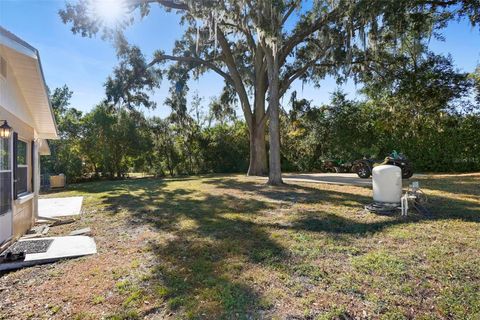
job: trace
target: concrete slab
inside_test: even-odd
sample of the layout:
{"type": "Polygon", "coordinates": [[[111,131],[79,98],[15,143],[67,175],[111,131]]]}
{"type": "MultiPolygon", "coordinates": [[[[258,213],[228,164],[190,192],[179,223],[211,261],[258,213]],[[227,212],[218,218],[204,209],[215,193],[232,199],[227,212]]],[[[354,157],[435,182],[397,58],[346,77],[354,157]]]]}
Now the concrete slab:
{"type": "Polygon", "coordinates": [[[64,237],[47,237],[39,239],[18,240],[21,241],[39,241],[52,239],[53,241],[46,252],[41,253],[27,254],[24,261],[5,263],[0,264],[0,271],[12,270],[35,265],[49,263],[64,259],[74,258],[88,255],[97,254],[96,244],[93,238],[86,236],[66,236],[64,237]]]}
{"type": "Polygon", "coordinates": [[[73,236],[86,235],[88,236],[91,235],[91,228],[89,227],[85,228],[79,229],[73,231],[69,233],[69,236],[73,236]]]}
{"type": "Polygon", "coordinates": [[[80,215],[83,201],[83,197],[67,197],[63,198],[51,198],[39,199],[38,203],[39,209],[39,217],[52,218],[70,216],[80,215]]]}

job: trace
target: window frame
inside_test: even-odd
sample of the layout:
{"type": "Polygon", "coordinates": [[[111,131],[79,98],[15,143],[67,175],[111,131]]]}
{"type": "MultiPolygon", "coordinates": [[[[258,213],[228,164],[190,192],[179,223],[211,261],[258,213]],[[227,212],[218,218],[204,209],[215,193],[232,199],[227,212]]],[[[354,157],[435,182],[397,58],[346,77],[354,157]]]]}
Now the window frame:
{"type": "Polygon", "coordinates": [[[7,148],[6,149],[7,153],[6,160],[6,169],[4,168],[0,168],[0,174],[6,174],[10,177],[8,177],[8,182],[10,186],[9,189],[9,193],[7,201],[7,205],[5,206],[7,209],[6,211],[2,212],[0,207],[0,216],[3,216],[7,214],[12,211],[12,203],[14,191],[13,184],[13,171],[14,171],[12,158],[13,152],[13,141],[12,136],[8,138],[4,139],[3,143],[6,143],[7,148]]]}
{"type": "Polygon", "coordinates": [[[21,137],[19,136],[17,139],[17,150],[16,169],[17,170],[16,177],[17,182],[16,180],[17,189],[20,184],[19,182],[19,178],[18,169],[22,168],[23,169],[25,168],[26,172],[25,177],[25,190],[20,190],[22,191],[15,190],[17,198],[18,197],[19,197],[29,194],[30,192],[28,181],[30,163],[29,165],[29,142],[21,137]],[[20,142],[25,144],[25,164],[19,164],[18,162],[19,150],[18,145],[20,142]]]}

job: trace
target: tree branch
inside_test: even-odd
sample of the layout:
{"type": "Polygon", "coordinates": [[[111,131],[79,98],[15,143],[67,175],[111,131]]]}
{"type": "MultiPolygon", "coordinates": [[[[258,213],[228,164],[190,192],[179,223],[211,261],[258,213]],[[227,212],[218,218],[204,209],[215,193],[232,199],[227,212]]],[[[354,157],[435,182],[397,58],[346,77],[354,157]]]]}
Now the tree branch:
{"type": "Polygon", "coordinates": [[[425,3],[430,5],[444,7],[450,6],[458,4],[459,1],[457,0],[445,0],[447,1],[438,0],[436,1],[434,0],[430,1],[425,1],[425,3]]]}
{"type": "Polygon", "coordinates": [[[246,122],[251,129],[252,127],[252,113],[249,100],[248,95],[241,77],[231,50],[227,40],[222,30],[218,27],[217,33],[219,45],[221,46],[224,60],[229,70],[232,80],[240,99],[243,112],[244,112],[246,122]]]}
{"type": "Polygon", "coordinates": [[[254,39],[252,34],[249,29],[245,25],[241,24],[236,25],[229,23],[219,23],[219,25],[220,25],[236,29],[243,33],[244,34],[248,45],[251,51],[254,52],[257,46],[254,39]]]}
{"type": "Polygon", "coordinates": [[[295,80],[299,78],[307,72],[309,68],[314,67],[331,67],[335,66],[335,64],[329,63],[317,63],[318,59],[316,59],[307,63],[303,66],[300,68],[294,70],[293,72],[287,73],[281,83],[280,96],[281,97],[283,96],[290,86],[295,80]]]}
{"type": "Polygon", "coordinates": [[[188,5],[185,2],[177,0],[129,0],[127,4],[129,8],[136,8],[142,4],[157,3],[167,8],[172,9],[183,10],[188,11],[189,9],[188,5]]]}
{"type": "Polygon", "coordinates": [[[324,25],[329,22],[336,16],[338,11],[337,9],[333,9],[333,10],[323,16],[319,18],[309,26],[304,28],[301,28],[287,39],[285,41],[283,46],[280,51],[280,63],[283,64],[288,56],[297,45],[304,41],[304,39],[316,31],[317,31],[324,25]]]}
{"type": "Polygon", "coordinates": [[[176,56],[161,54],[157,54],[154,59],[148,65],[148,68],[164,60],[176,61],[180,62],[191,63],[191,62],[206,66],[224,78],[230,84],[235,85],[230,75],[223,71],[211,61],[204,60],[196,57],[187,57],[179,56],[181,57],[176,56]]]}
{"type": "Polygon", "coordinates": [[[189,9],[187,4],[181,1],[175,0],[153,0],[147,2],[156,2],[168,8],[182,10],[189,10],[189,9]]]}
{"type": "Polygon", "coordinates": [[[284,25],[285,23],[296,8],[299,2],[300,1],[296,0],[291,4],[291,6],[282,19],[282,23],[280,24],[284,25]]]}

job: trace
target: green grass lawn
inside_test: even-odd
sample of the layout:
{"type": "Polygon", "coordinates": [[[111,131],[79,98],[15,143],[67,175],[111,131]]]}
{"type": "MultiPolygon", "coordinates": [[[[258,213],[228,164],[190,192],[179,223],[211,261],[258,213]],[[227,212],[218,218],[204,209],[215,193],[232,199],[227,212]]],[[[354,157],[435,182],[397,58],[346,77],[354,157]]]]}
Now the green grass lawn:
{"type": "Polygon", "coordinates": [[[101,317],[116,319],[167,319],[171,318],[222,319],[480,319],[480,174],[458,176],[430,176],[418,179],[428,196],[433,218],[412,215],[407,218],[396,216],[380,216],[362,211],[363,206],[371,201],[371,190],[367,188],[295,182],[282,187],[267,187],[262,180],[240,176],[210,176],[179,179],[143,179],[70,185],[67,190],[46,196],[85,196],[83,217],[74,224],[52,228],[57,235],[84,226],[91,226],[99,249],[99,255],[16,271],[0,277],[0,296],[0,313],[6,318],[43,318],[96,319],[101,317]]]}

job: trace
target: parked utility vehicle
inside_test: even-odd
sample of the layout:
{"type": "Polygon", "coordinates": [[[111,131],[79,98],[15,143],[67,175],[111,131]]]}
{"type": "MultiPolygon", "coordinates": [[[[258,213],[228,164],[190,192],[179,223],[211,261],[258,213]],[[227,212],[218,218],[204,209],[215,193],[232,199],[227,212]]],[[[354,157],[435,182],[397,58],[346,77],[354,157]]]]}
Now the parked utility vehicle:
{"type": "Polygon", "coordinates": [[[365,179],[370,177],[372,173],[373,168],[379,165],[394,165],[400,167],[402,171],[402,178],[406,179],[410,178],[413,174],[413,167],[410,161],[402,153],[398,153],[394,150],[391,154],[386,157],[383,161],[365,157],[362,159],[354,161],[352,171],[356,173],[361,178],[365,179]]]}

